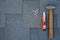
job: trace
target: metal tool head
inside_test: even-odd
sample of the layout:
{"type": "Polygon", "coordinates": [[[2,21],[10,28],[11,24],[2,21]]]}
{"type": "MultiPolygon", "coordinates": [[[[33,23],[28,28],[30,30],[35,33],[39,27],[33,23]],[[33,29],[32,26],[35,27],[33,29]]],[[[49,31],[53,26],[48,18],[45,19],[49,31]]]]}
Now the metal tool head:
{"type": "Polygon", "coordinates": [[[46,9],[55,9],[55,7],[51,5],[50,6],[46,6],[46,9]]]}

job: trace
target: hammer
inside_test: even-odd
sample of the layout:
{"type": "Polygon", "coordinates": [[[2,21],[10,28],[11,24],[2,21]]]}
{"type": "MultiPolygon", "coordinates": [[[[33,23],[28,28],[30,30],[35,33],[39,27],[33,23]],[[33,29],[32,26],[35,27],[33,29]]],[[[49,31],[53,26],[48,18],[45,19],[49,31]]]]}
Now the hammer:
{"type": "Polygon", "coordinates": [[[55,9],[55,7],[51,5],[49,6],[47,6],[46,9],[48,10],[49,14],[49,39],[53,40],[51,39],[53,39],[53,9],[55,9]]]}

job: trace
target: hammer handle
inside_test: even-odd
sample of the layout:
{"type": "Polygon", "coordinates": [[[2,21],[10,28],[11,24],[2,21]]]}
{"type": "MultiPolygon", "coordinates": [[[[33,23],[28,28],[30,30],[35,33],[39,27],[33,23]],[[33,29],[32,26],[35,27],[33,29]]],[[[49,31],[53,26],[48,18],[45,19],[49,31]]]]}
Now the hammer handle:
{"type": "Polygon", "coordinates": [[[53,37],[53,16],[52,9],[50,9],[49,12],[49,38],[52,39],[53,37]]]}

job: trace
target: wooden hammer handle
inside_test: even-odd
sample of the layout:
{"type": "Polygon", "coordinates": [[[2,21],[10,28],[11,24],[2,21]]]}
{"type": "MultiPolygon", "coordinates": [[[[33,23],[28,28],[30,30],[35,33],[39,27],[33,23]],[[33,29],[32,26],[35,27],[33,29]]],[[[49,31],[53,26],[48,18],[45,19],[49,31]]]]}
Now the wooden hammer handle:
{"type": "Polygon", "coordinates": [[[52,9],[50,9],[49,12],[49,38],[52,39],[53,39],[53,16],[52,9]]]}

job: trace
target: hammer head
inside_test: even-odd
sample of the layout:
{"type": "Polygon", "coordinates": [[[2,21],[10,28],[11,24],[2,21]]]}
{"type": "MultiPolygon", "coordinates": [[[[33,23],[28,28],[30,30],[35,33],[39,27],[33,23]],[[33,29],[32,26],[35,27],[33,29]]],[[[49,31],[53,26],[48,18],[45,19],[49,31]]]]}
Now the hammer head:
{"type": "Polygon", "coordinates": [[[55,9],[55,7],[51,5],[50,6],[46,6],[46,9],[55,9]]]}

